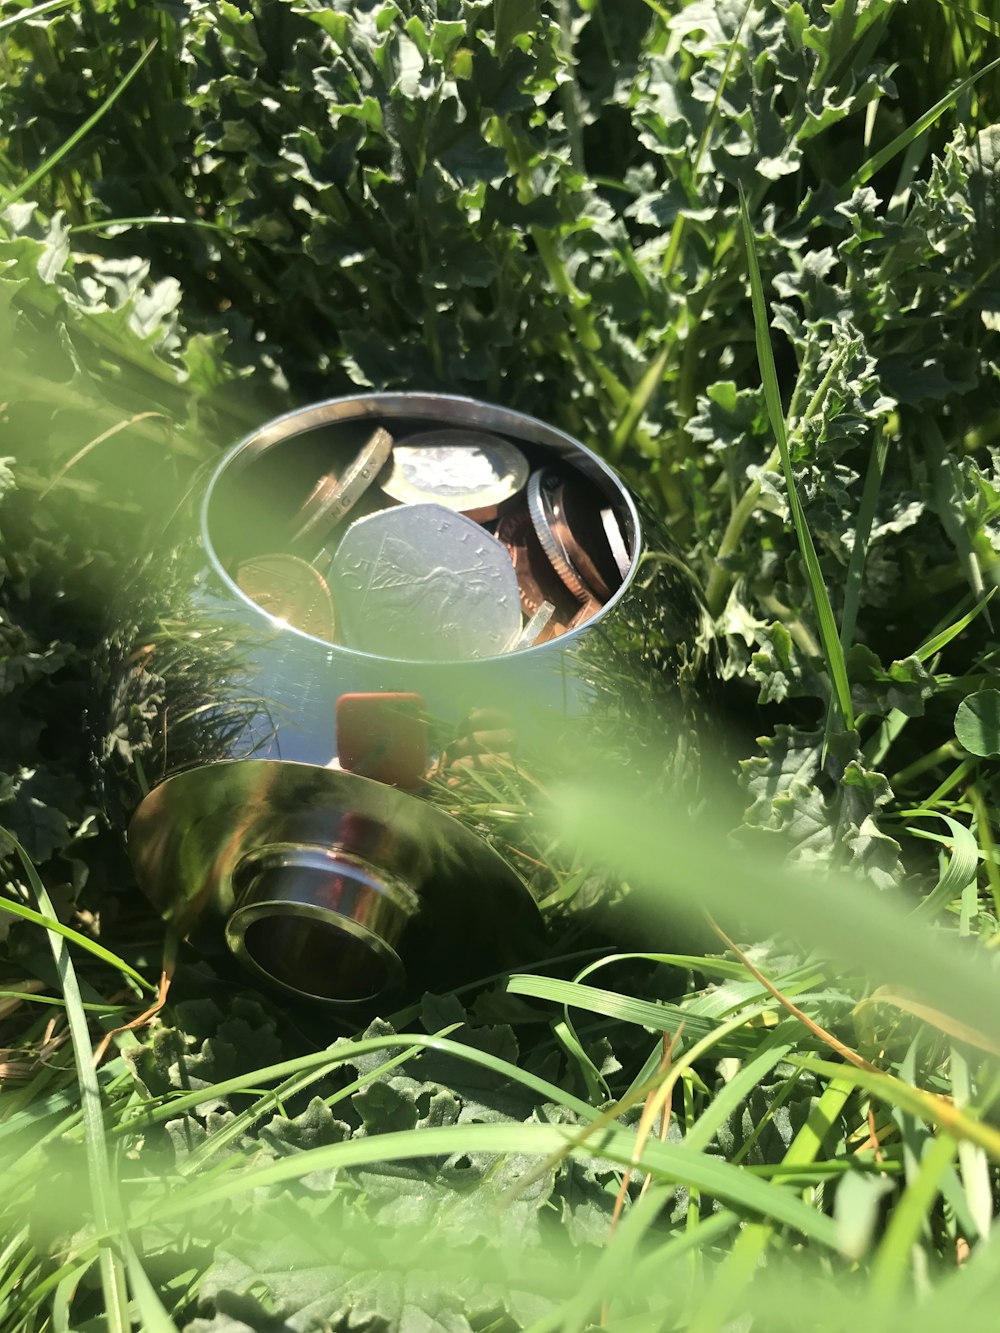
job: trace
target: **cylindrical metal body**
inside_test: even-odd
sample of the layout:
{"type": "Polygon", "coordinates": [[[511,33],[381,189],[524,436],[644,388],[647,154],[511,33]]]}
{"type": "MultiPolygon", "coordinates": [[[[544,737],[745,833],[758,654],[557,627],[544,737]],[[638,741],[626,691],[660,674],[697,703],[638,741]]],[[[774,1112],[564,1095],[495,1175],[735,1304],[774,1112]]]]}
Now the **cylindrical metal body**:
{"type": "Polygon", "coordinates": [[[682,749],[690,731],[700,605],[692,581],[654,518],[640,509],[613,471],[590,451],[550,425],[503,408],[442,394],[369,394],[317,404],[272,421],[230,451],[129,583],[109,645],[111,717],[101,755],[108,812],[128,827],[129,848],[140,886],[181,932],[225,940],[241,959],[287,992],[350,1005],[447,978],[451,983],[522,960],[538,936],[538,911],[519,874],[501,854],[510,820],[501,800],[467,799],[469,783],[544,778],[559,770],[553,739],[564,726],[597,757],[614,752],[637,763],[673,738],[682,749]],[[318,474],[352,456],[377,425],[396,435],[455,425],[494,433],[519,446],[535,469],[553,463],[589,478],[616,519],[631,564],[621,586],[593,618],[555,639],[489,658],[451,663],[389,659],[351,650],[277,621],[240,589],[232,573],[239,561],[279,545],[318,474]]]}

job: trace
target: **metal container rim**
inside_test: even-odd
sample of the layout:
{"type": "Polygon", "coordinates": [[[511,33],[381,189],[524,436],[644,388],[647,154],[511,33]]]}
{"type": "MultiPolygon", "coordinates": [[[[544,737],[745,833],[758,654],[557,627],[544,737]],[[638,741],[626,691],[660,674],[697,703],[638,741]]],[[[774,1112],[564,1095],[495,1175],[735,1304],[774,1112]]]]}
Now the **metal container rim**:
{"type": "Polygon", "coordinates": [[[271,618],[241,589],[219,560],[209,528],[209,514],[217,485],[231,472],[234,461],[245,454],[244,466],[279,443],[333,422],[356,420],[376,413],[368,410],[369,404],[393,414],[432,415],[434,407],[446,404],[458,409],[469,407],[485,419],[474,421],[475,426],[503,429],[516,436],[516,426],[533,428],[539,436],[524,435],[530,443],[559,444],[569,451],[581,453],[613,488],[627,509],[635,533],[631,564],[622,584],[592,619],[549,642],[479,659],[437,660],[391,658],[334,644],[286,624],[282,630],[334,653],[377,662],[392,661],[433,668],[493,668],[498,661],[510,658],[525,659],[563,648],[577,639],[607,614],[628,591],[640,563],[643,534],[639,513],[632,496],[611,467],[592,450],[557,427],[528,414],[467,396],[426,391],[396,391],[341,396],[305,405],[269,420],[241,439],[225,453],[211,475],[200,508],[200,529],[202,544],[214,572],[230,594],[263,619],[271,618]]]}

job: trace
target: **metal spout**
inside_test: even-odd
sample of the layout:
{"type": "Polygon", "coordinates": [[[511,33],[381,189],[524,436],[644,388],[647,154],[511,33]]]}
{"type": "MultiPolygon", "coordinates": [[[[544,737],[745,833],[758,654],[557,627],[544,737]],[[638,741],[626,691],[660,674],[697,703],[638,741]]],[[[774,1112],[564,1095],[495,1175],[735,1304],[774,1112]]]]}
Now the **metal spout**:
{"type": "Polygon", "coordinates": [[[413,995],[442,984],[457,985],[537,955],[541,938],[540,915],[523,881],[485,841],[424,799],[354,774],[291,762],[246,760],[207,764],[169,776],[149,792],[133,816],[129,832],[130,853],[149,898],[180,934],[208,947],[227,947],[263,980],[294,998],[311,1000],[333,1010],[385,1003],[397,989],[413,995]]]}
{"type": "Polygon", "coordinates": [[[245,859],[235,872],[236,906],[225,925],[226,942],[236,957],[273,984],[296,997],[346,1005],[357,1004],[400,988],[406,973],[396,947],[417,906],[416,896],[400,881],[358,858],[313,847],[287,847],[261,849],[245,859]]]}

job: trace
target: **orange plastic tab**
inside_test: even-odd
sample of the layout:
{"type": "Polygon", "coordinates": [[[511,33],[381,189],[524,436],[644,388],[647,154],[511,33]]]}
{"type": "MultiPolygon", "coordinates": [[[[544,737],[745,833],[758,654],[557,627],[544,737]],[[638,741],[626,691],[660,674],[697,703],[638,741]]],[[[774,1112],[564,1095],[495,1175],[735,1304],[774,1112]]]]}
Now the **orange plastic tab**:
{"type": "Polygon", "coordinates": [[[337,756],[342,769],[400,788],[415,788],[424,777],[429,765],[427,724],[422,714],[426,709],[425,701],[418,693],[345,693],[336,702],[337,756]]]}

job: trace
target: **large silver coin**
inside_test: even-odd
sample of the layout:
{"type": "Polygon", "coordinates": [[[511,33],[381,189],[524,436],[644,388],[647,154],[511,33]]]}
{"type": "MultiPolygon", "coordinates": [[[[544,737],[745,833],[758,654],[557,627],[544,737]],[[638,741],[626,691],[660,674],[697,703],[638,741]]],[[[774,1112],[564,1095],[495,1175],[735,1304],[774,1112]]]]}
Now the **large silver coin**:
{"type": "Polygon", "coordinates": [[[355,521],[343,536],[331,567],[331,582],[337,604],[342,643],[357,650],[394,658],[447,661],[489,657],[509,651],[520,635],[521,615],[517,577],[505,547],[474,521],[438,504],[417,504],[380,511],[355,521]]]}
{"type": "Polygon", "coordinates": [[[489,433],[454,429],[442,429],[409,436],[395,447],[391,471],[381,487],[387,495],[403,503],[436,503],[483,520],[495,514],[497,506],[522,490],[528,476],[528,463],[520,450],[505,440],[489,433]]]}
{"type": "Polygon", "coordinates": [[[311,543],[319,544],[357,503],[388,461],[393,447],[393,439],[381,426],[372,435],[339,478],[332,474],[326,474],[319,479],[310,495],[296,516],[293,540],[296,544],[311,543]]]}

